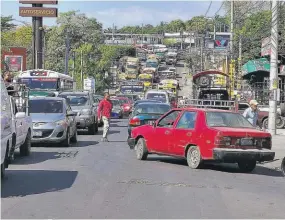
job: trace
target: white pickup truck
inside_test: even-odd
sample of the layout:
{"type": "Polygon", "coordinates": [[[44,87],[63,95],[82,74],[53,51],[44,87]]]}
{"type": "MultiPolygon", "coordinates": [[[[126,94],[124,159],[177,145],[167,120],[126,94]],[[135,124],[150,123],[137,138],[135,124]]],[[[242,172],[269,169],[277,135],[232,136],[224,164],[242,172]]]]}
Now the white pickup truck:
{"type": "Polygon", "coordinates": [[[26,156],[30,155],[31,147],[31,139],[33,130],[32,129],[33,126],[31,116],[29,116],[27,105],[28,99],[27,97],[15,96],[10,96],[11,102],[12,122],[12,146],[10,150],[9,157],[9,162],[11,163],[14,159],[14,154],[15,150],[19,148],[21,157],[22,156],[26,156]]]}

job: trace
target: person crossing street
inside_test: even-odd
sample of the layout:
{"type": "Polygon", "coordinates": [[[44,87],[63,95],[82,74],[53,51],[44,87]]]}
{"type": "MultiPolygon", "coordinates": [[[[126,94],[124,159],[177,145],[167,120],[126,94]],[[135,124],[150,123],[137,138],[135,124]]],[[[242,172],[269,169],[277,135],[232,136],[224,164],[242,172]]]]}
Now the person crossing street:
{"type": "Polygon", "coordinates": [[[98,121],[101,121],[101,117],[102,119],[104,124],[103,129],[103,135],[101,141],[104,142],[108,142],[108,140],[107,136],[109,131],[110,123],[111,114],[113,106],[111,101],[109,93],[105,93],[104,95],[104,99],[99,103],[98,110],[98,121]]]}

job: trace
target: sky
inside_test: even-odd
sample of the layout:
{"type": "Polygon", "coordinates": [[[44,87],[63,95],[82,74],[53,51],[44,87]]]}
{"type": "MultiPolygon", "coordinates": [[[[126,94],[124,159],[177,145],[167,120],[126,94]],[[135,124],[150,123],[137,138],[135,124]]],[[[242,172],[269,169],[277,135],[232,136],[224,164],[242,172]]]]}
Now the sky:
{"type": "MultiPolygon", "coordinates": [[[[175,19],[189,20],[194,16],[205,15],[209,6],[211,1],[135,1],[137,0],[129,1],[74,1],[60,0],[57,6],[59,13],[74,10],[78,10],[82,13],[84,13],[89,17],[95,17],[103,26],[105,28],[111,27],[113,24],[119,28],[126,25],[135,25],[150,24],[154,25],[158,24],[162,21],[168,22],[175,19]]],[[[31,23],[31,18],[19,17],[19,6],[30,6],[26,5],[20,4],[18,0],[1,0],[1,15],[5,16],[12,15],[15,20],[31,23]]],[[[206,16],[213,16],[219,9],[222,3],[221,1],[212,1],[211,6],[206,16]]],[[[56,24],[56,18],[44,18],[44,25],[50,26],[56,24]]],[[[223,9],[221,9],[218,14],[223,14],[223,9]]],[[[44,7],[55,7],[52,5],[47,5],[44,7]]]]}

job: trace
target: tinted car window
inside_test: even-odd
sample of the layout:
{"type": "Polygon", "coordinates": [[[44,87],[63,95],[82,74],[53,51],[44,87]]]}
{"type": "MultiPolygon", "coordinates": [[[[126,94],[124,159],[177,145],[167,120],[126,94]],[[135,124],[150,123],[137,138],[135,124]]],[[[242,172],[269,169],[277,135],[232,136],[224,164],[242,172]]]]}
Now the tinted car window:
{"type": "Polygon", "coordinates": [[[213,127],[224,127],[243,128],[253,128],[253,127],[242,115],[234,113],[222,112],[207,112],[206,114],[206,118],[208,126],[213,127]]]}
{"type": "Polygon", "coordinates": [[[181,111],[177,110],[178,111],[174,111],[170,113],[169,114],[159,121],[158,126],[161,127],[172,127],[174,122],[178,116],[181,111]]]}
{"type": "Polygon", "coordinates": [[[165,113],[170,110],[171,107],[168,105],[163,105],[147,103],[141,103],[136,106],[133,114],[135,115],[144,114],[161,114],[161,115],[165,113]]]}
{"type": "Polygon", "coordinates": [[[63,102],[60,100],[29,100],[29,109],[30,113],[63,113],[63,102]]]}
{"type": "Polygon", "coordinates": [[[178,125],[177,123],[177,128],[186,128],[193,129],[195,125],[196,119],[196,114],[197,116],[196,112],[184,112],[184,113],[180,119],[179,120],[178,125]]]}
{"type": "Polygon", "coordinates": [[[70,106],[82,106],[87,105],[91,102],[89,102],[89,97],[87,95],[79,94],[72,94],[68,95],[62,94],[57,97],[61,97],[66,98],[66,99],[70,106]]]}

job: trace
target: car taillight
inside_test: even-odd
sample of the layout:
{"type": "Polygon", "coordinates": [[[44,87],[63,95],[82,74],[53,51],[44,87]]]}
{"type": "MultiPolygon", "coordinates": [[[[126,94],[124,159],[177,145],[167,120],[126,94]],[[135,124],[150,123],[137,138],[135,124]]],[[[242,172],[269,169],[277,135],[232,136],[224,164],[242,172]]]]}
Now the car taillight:
{"type": "Polygon", "coordinates": [[[129,125],[133,126],[137,126],[140,125],[141,122],[140,121],[138,118],[133,118],[129,121],[129,125]]]}
{"type": "Polygon", "coordinates": [[[220,146],[229,146],[231,145],[231,141],[232,141],[231,137],[224,136],[220,134],[216,134],[218,135],[215,137],[215,145],[220,146]]]}

